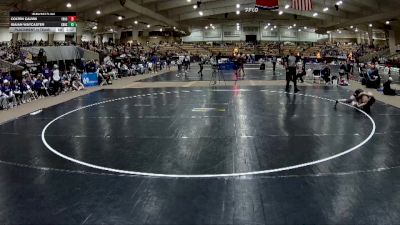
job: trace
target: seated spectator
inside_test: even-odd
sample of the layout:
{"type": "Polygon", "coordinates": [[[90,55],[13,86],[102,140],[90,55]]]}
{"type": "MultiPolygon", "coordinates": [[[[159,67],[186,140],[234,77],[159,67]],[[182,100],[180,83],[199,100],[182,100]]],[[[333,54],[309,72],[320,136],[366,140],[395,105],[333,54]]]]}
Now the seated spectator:
{"type": "Polygon", "coordinates": [[[17,106],[17,101],[12,89],[12,88],[9,81],[5,79],[4,81],[3,79],[3,85],[1,89],[1,93],[2,91],[4,98],[5,96],[8,102],[8,108],[12,108],[16,106],[17,106]]]}
{"type": "Polygon", "coordinates": [[[298,67],[300,68],[297,72],[297,79],[300,79],[300,82],[303,83],[304,83],[304,79],[303,78],[306,74],[305,67],[301,65],[298,67]]]}
{"type": "Polygon", "coordinates": [[[71,85],[71,74],[70,74],[66,72],[64,72],[61,78],[62,83],[63,93],[67,92],[70,89],[71,85]]]}
{"type": "Polygon", "coordinates": [[[7,110],[8,108],[8,100],[7,96],[3,93],[1,87],[0,90],[0,106],[3,110],[7,110]]]}
{"type": "Polygon", "coordinates": [[[395,96],[397,95],[396,90],[395,90],[391,88],[391,84],[393,80],[392,76],[391,78],[390,76],[389,78],[383,85],[383,91],[384,95],[395,96]]]}
{"type": "Polygon", "coordinates": [[[324,65],[326,66],[321,70],[321,75],[324,80],[326,84],[329,84],[330,80],[331,82],[330,74],[331,76],[331,71],[328,65],[324,65]]]}
{"type": "Polygon", "coordinates": [[[341,80],[343,79],[346,74],[346,65],[342,63],[340,63],[339,73],[340,79],[341,80]]]}
{"type": "Polygon", "coordinates": [[[12,84],[12,90],[16,98],[18,106],[19,105],[23,103],[22,101],[23,99],[23,94],[21,90],[20,84],[19,84],[18,80],[14,80],[12,84]]]}
{"type": "Polygon", "coordinates": [[[375,65],[373,63],[367,73],[366,86],[368,88],[372,88],[376,89],[380,87],[380,79],[379,72],[375,65]]]}
{"type": "Polygon", "coordinates": [[[72,89],[75,91],[84,90],[85,88],[82,82],[81,83],[81,78],[79,74],[80,73],[76,73],[72,75],[72,89]]]}
{"type": "Polygon", "coordinates": [[[23,94],[23,103],[28,102],[32,101],[30,100],[34,100],[38,97],[37,96],[28,83],[26,79],[23,79],[21,85],[21,90],[23,94]]]}

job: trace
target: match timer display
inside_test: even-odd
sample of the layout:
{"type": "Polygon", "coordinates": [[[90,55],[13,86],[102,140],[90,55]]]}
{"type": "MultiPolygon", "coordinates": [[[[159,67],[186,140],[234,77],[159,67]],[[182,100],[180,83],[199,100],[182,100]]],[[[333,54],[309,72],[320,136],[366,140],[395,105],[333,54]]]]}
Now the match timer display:
{"type": "Polygon", "coordinates": [[[77,21],[76,13],[72,12],[10,12],[10,24],[9,28],[10,32],[44,32],[67,33],[75,33],[77,25],[76,21],[77,21]]]}

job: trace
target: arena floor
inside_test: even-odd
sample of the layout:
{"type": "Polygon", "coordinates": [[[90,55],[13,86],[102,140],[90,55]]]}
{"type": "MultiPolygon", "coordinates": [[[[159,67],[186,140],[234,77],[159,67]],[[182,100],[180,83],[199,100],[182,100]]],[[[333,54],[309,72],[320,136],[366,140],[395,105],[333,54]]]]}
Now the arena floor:
{"type": "MultiPolygon", "coordinates": [[[[169,72],[162,76],[156,76],[142,80],[142,82],[175,82],[184,81],[188,82],[193,81],[208,81],[212,80],[212,73],[211,68],[208,64],[204,66],[203,77],[198,74],[199,70],[199,65],[191,65],[192,69],[184,76],[183,74],[178,75],[176,71],[169,72]]],[[[267,67],[266,70],[262,71],[259,69],[260,65],[258,64],[245,64],[245,80],[285,80],[285,70],[279,65],[274,74],[272,68],[273,67],[267,67]]],[[[218,78],[218,80],[233,81],[237,80],[236,74],[232,71],[220,71],[218,78]]]]}
{"type": "Polygon", "coordinates": [[[397,152],[400,145],[400,109],[380,102],[376,102],[370,116],[345,105],[338,105],[335,109],[333,99],[348,97],[350,92],[338,87],[303,87],[299,94],[285,93],[282,86],[243,87],[239,83],[235,86],[172,88],[142,88],[98,91],[43,110],[38,114],[21,117],[0,126],[0,188],[0,223],[5,224],[394,224],[400,221],[399,181],[400,171],[400,156],[397,152]]]}

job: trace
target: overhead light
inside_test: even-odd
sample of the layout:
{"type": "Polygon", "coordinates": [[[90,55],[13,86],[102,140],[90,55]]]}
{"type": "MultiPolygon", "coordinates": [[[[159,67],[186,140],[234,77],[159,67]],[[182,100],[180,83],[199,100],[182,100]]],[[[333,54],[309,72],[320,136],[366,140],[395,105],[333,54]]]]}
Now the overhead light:
{"type": "Polygon", "coordinates": [[[340,34],[343,32],[340,30],[337,32],[340,34]]]}
{"type": "Polygon", "coordinates": [[[298,29],[299,32],[301,32],[301,29],[298,29]]]}
{"type": "Polygon", "coordinates": [[[97,26],[95,26],[91,29],[96,30],[97,28],[97,26]]]}
{"type": "Polygon", "coordinates": [[[350,26],[351,29],[355,28],[353,27],[355,26],[350,26]]]}
{"type": "Polygon", "coordinates": [[[275,30],[273,29],[275,28],[271,28],[271,31],[275,30]]]}
{"type": "Polygon", "coordinates": [[[72,7],[71,3],[67,3],[66,6],[67,8],[71,8],[72,7]]]}
{"type": "Polygon", "coordinates": [[[313,17],[319,16],[318,15],[318,13],[316,11],[313,15],[313,17]]]}
{"type": "Polygon", "coordinates": [[[176,27],[174,25],[173,29],[176,30],[176,27]]]}
{"type": "Polygon", "coordinates": [[[305,26],[304,29],[305,30],[308,28],[305,26]]]}
{"type": "Polygon", "coordinates": [[[240,15],[240,11],[238,9],[236,12],[236,15],[240,15]]]}
{"type": "Polygon", "coordinates": [[[240,29],[240,27],[237,27],[237,31],[241,30],[240,29]]]}
{"type": "Polygon", "coordinates": [[[199,15],[202,16],[203,16],[203,12],[201,11],[199,11],[199,15]]]}
{"type": "Polygon", "coordinates": [[[122,16],[118,16],[118,20],[122,20],[124,18],[122,16]]]}
{"type": "Polygon", "coordinates": [[[197,5],[193,5],[193,8],[196,9],[199,7],[197,5]]]}
{"type": "Polygon", "coordinates": [[[211,28],[213,25],[214,24],[210,24],[211,28]]]}
{"type": "Polygon", "coordinates": [[[296,27],[298,25],[294,24],[293,23],[293,27],[296,27]]]}
{"type": "Polygon", "coordinates": [[[240,8],[240,4],[236,4],[236,8],[239,9],[240,8]]]}
{"type": "Polygon", "coordinates": [[[238,23],[236,23],[236,26],[240,26],[240,24],[238,23]]]}
{"type": "Polygon", "coordinates": [[[210,27],[206,26],[205,25],[205,29],[208,29],[210,27]]]}
{"type": "Polygon", "coordinates": [[[327,34],[330,34],[332,32],[328,31],[327,30],[327,34]]]}
{"type": "Polygon", "coordinates": [[[164,31],[162,30],[164,29],[160,28],[160,32],[164,31]]]}
{"type": "Polygon", "coordinates": [[[292,25],[291,27],[290,25],[288,29],[292,29],[292,25]]]}
{"type": "Polygon", "coordinates": [[[276,29],[277,27],[275,24],[274,28],[276,29]]]}
{"type": "Polygon", "coordinates": [[[329,9],[330,8],[326,7],[322,10],[325,12],[329,10],[329,9]]]}
{"type": "Polygon", "coordinates": [[[96,12],[97,15],[100,15],[101,13],[100,9],[99,11],[98,9],[96,12]]]}
{"type": "Polygon", "coordinates": [[[388,25],[390,24],[390,21],[388,21],[384,22],[388,25]]]}
{"type": "Polygon", "coordinates": [[[110,32],[113,32],[113,29],[111,27],[110,32]]]}
{"type": "Polygon", "coordinates": [[[136,20],[135,19],[134,24],[138,24],[138,21],[136,20]]]}
{"type": "Polygon", "coordinates": [[[277,14],[282,15],[283,13],[283,11],[279,11],[279,13],[277,14]]]}
{"type": "Polygon", "coordinates": [[[369,27],[373,27],[373,24],[369,24],[369,27]]]}
{"type": "Polygon", "coordinates": [[[358,32],[358,28],[357,29],[356,27],[355,32],[358,32]]]}
{"type": "Polygon", "coordinates": [[[288,4],[287,4],[285,5],[285,9],[287,9],[291,6],[288,4]]]}
{"type": "Polygon", "coordinates": [[[149,24],[145,27],[150,28],[152,26],[149,24]]]}
{"type": "Polygon", "coordinates": [[[337,4],[336,5],[340,6],[341,5],[343,4],[343,1],[339,1],[335,3],[337,4]]]}
{"type": "Polygon", "coordinates": [[[192,2],[190,1],[192,0],[187,0],[188,3],[192,2]]]}

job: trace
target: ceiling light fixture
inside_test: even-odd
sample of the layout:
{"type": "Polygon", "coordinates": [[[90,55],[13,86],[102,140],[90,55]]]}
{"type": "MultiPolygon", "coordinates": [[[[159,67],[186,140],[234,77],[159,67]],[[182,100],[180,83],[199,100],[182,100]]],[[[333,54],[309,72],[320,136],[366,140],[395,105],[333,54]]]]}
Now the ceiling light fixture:
{"type": "Polygon", "coordinates": [[[282,15],[283,13],[283,11],[279,11],[279,13],[277,14],[282,15]]]}
{"type": "Polygon", "coordinates": [[[71,3],[67,3],[66,6],[67,8],[71,8],[72,7],[71,3]]]}
{"type": "Polygon", "coordinates": [[[285,5],[285,9],[287,9],[291,6],[288,4],[287,4],[285,5]]]}
{"type": "Polygon", "coordinates": [[[135,19],[134,24],[138,24],[138,21],[136,20],[135,19]]]}
{"type": "Polygon", "coordinates": [[[236,4],[236,8],[239,9],[240,8],[240,4],[236,4]]]}
{"type": "Polygon", "coordinates": [[[197,5],[193,5],[193,8],[196,9],[199,7],[197,5]]]}
{"type": "Polygon", "coordinates": [[[202,11],[199,11],[199,15],[202,16],[204,15],[202,11]]]}
{"type": "Polygon", "coordinates": [[[100,9],[99,11],[98,9],[96,12],[97,15],[100,15],[101,13],[100,9]]]}
{"type": "Polygon", "coordinates": [[[317,17],[318,15],[318,13],[316,11],[313,15],[313,17],[317,17]]]}
{"type": "Polygon", "coordinates": [[[240,11],[238,9],[236,12],[236,15],[240,15],[240,11]]]}
{"type": "Polygon", "coordinates": [[[329,10],[328,6],[327,8],[326,6],[323,10],[323,12],[325,12],[329,10]]]}

